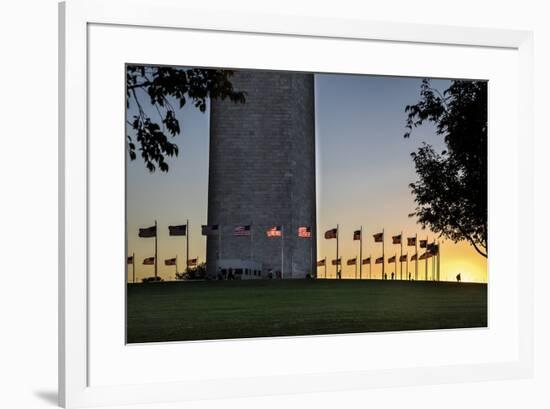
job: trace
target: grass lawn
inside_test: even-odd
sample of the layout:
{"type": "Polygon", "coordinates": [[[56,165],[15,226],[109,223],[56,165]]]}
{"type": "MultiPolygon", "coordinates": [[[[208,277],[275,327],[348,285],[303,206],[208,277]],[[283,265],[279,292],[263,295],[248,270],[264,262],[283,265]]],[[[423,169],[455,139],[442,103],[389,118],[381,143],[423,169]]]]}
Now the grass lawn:
{"type": "Polygon", "coordinates": [[[241,281],[168,282],[145,284],[128,284],[127,327],[127,339],[128,343],[282,336],[409,330],[487,327],[487,284],[388,281],[370,280],[252,280],[241,281]]]}

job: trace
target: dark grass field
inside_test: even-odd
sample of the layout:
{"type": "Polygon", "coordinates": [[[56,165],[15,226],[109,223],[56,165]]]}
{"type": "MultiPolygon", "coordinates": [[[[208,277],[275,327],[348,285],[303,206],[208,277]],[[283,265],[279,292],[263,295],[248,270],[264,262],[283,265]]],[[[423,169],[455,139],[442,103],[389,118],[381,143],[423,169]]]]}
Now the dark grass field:
{"type": "Polygon", "coordinates": [[[351,280],[252,280],[240,281],[169,282],[145,284],[128,284],[127,343],[284,336],[410,330],[443,329],[487,326],[487,285],[481,284],[439,282],[411,282],[368,280],[361,281],[351,280]]]}

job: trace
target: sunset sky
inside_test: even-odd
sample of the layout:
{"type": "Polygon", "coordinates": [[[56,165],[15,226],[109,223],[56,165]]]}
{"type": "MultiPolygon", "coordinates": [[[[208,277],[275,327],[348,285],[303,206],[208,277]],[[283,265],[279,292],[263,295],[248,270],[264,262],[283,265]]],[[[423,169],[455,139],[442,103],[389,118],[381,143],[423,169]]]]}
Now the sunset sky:
{"type": "MultiPolygon", "coordinates": [[[[437,136],[431,124],[414,130],[410,139],[404,139],[406,114],[404,106],[418,102],[421,79],[355,75],[315,74],[315,84],[317,163],[317,197],[318,259],[328,257],[328,277],[334,277],[335,267],[329,264],[335,256],[335,240],[324,240],[323,232],[340,224],[340,252],[343,262],[343,277],[354,277],[356,267],[345,265],[348,259],[359,255],[359,241],[352,241],[353,231],[363,226],[363,258],[371,255],[373,259],[381,256],[381,244],[374,242],[372,234],[385,230],[385,258],[401,253],[399,246],[391,244],[391,236],[403,232],[404,237],[417,235],[423,239],[436,237],[431,231],[421,229],[414,219],[407,216],[416,208],[408,184],[418,180],[410,154],[424,142],[431,144],[438,150],[444,150],[443,137],[437,136]]],[[[190,219],[190,258],[199,257],[199,261],[205,261],[206,237],[201,235],[200,227],[207,219],[208,150],[209,142],[209,114],[200,112],[189,104],[177,114],[183,131],[173,139],[181,151],[178,157],[169,159],[170,171],[149,173],[140,158],[128,162],[127,183],[127,218],[128,252],[136,255],[136,280],[153,275],[153,266],[142,266],[143,259],[154,255],[154,239],[137,238],[138,229],[158,223],[159,275],[165,279],[174,279],[175,267],[163,265],[166,258],[178,257],[178,271],[182,271],[185,264],[185,237],[168,237],[168,225],[183,224],[190,219]]],[[[463,281],[487,282],[487,260],[479,254],[466,242],[455,243],[441,239],[441,280],[454,280],[457,273],[461,273],[463,281]]],[[[449,81],[437,80],[431,84],[442,90],[449,86],[449,81]]],[[[380,278],[381,265],[372,264],[373,278],[380,278]]],[[[424,278],[424,261],[419,263],[419,277],[424,278]]],[[[404,253],[414,254],[414,247],[403,246],[404,253]]],[[[386,264],[386,273],[394,271],[394,265],[386,264]]],[[[369,267],[363,265],[363,277],[368,275],[369,267]]],[[[414,274],[414,262],[410,262],[408,270],[414,274]]],[[[325,277],[323,267],[318,269],[319,277],[325,277]]],[[[134,107],[130,106],[127,116],[132,117],[134,107]]],[[[128,266],[128,277],[131,281],[132,266],[128,266]]]]}

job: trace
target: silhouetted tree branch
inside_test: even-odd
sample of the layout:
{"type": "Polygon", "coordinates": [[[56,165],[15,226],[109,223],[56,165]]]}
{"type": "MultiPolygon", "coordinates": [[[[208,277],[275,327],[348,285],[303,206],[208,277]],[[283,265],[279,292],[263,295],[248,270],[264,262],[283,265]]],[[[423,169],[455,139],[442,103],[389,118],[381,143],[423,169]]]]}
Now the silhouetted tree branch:
{"type": "Polygon", "coordinates": [[[404,136],[408,138],[414,128],[421,125],[426,121],[434,123],[438,134],[443,136],[447,149],[438,154],[431,145],[424,144],[415,152],[411,153],[419,180],[410,184],[417,206],[411,217],[416,217],[421,225],[453,241],[467,240],[481,256],[487,257],[487,83],[483,81],[453,81],[450,87],[442,93],[432,88],[428,80],[423,80],[420,93],[421,97],[419,103],[405,107],[405,111],[408,115],[406,125],[408,130],[404,136]]]}
{"type": "Polygon", "coordinates": [[[171,102],[178,104],[180,109],[189,101],[202,112],[206,111],[208,99],[219,98],[223,100],[227,98],[236,103],[245,103],[245,92],[234,90],[230,79],[234,72],[229,70],[165,67],[158,66],[128,65],[126,75],[127,108],[134,102],[138,112],[132,119],[127,121],[127,146],[130,159],[135,161],[137,149],[150,172],[154,172],[157,167],[165,173],[170,169],[165,157],[177,156],[179,151],[175,143],[170,142],[170,138],[175,136],[181,132],[180,124],[176,116],[176,109],[171,102]],[[158,122],[152,119],[144,109],[142,103],[147,100],[158,114],[158,122]]]}

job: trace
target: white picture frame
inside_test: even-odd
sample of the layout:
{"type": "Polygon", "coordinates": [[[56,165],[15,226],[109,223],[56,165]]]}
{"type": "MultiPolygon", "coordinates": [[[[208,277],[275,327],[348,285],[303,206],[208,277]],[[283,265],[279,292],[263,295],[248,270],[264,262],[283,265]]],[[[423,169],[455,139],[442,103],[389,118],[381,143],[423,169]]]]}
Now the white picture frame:
{"type": "MultiPolygon", "coordinates": [[[[532,159],[532,33],[524,31],[391,23],[287,16],[268,14],[221,13],[188,9],[176,0],[107,1],[71,0],[60,4],[60,100],[59,187],[60,252],[59,291],[59,403],[65,407],[161,402],[219,397],[234,397],[435,383],[531,377],[533,364],[532,263],[532,159]],[[248,376],[244,372],[206,380],[178,381],[160,378],[134,382],[117,382],[115,378],[92,382],[92,368],[102,355],[112,358],[107,350],[95,346],[105,341],[94,341],[90,335],[91,316],[97,315],[89,303],[94,282],[90,277],[90,226],[96,219],[90,217],[90,163],[96,159],[90,157],[90,104],[95,103],[90,95],[91,58],[95,56],[90,36],[92,27],[121,28],[128,30],[143,28],[166,30],[179,30],[223,36],[235,34],[291,39],[324,39],[334,42],[343,41],[403,47],[436,46],[480,51],[509,50],[518,64],[513,69],[517,100],[508,104],[517,123],[513,133],[518,148],[505,153],[500,145],[490,144],[490,157],[497,171],[502,165],[494,154],[496,149],[518,162],[511,179],[517,199],[513,217],[522,218],[509,233],[523,238],[510,244],[518,260],[521,253],[522,273],[518,281],[517,263],[507,267],[516,284],[512,309],[518,324],[507,329],[515,333],[509,347],[514,349],[487,362],[479,356],[470,361],[436,364],[420,362],[390,368],[359,363],[353,369],[343,370],[338,367],[325,371],[298,361],[290,373],[284,375],[281,370],[248,376]],[[91,344],[99,354],[90,354],[91,344]]],[[[247,360],[240,349],[243,344],[232,340],[193,344],[198,355],[205,343],[210,353],[220,348],[233,348],[238,359],[247,360]]],[[[249,341],[258,352],[266,342],[276,343],[277,351],[291,351],[295,342],[298,350],[310,347],[305,340],[296,341],[290,337],[277,341],[249,341]]],[[[326,346],[351,345],[360,338],[353,336],[326,336],[315,340],[326,346]]],[[[155,349],[159,353],[176,353],[186,346],[147,345],[132,350],[132,356],[147,353],[146,349],[155,349]]],[[[460,336],[459,332],[448,331],[445,336],[450,338],[460,336]]],[[[400,334],[390,334],[385,340],[389,342],[400,334]]],[[[123,299],[115,304],[123,310],[123,299]]],[[[133,346],[117,345],[118,350],[133,346]]]]}

